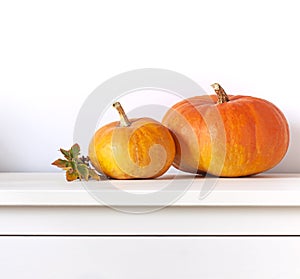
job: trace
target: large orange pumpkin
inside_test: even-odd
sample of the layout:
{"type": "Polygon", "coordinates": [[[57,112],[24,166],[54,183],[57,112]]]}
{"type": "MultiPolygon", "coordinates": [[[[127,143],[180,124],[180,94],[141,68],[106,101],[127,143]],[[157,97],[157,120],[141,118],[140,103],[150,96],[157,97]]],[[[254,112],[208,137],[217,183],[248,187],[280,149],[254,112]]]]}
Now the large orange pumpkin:
{"type": "Polygon", "coordinates": [[[118,102],[113,105],[118,111],[120,115],[120,122],[113,122],[104,126],[97,131],[90,142],[89,149],[89,157],[91,162],[96,169],[110,177],[118,179],[147,178],[154,178],[159,176],[166,172],[172,164],[175,154],[175,144],[172,136],[169,130],[160,123],[150,118],[128,119],[121,105],[118,102]]]}
{"type": "Polygon", "coordinates": [[[174,161],[174,166],[181,170],[194,173],[209,173],[217,176],[232,177],[247,176],[265,171],[273,167],[281,161],[287,151],[289,143],[289,130],[287,122],[282,112],[273,104],[263,99],[247,96],[238,96],[227,95],[222,87],[218,84],[213,84],[216,95],[197,96],[182,101],[174,105],[164,116],[162,123],[173,132],[176,143],[176,155],[174,161]]]}

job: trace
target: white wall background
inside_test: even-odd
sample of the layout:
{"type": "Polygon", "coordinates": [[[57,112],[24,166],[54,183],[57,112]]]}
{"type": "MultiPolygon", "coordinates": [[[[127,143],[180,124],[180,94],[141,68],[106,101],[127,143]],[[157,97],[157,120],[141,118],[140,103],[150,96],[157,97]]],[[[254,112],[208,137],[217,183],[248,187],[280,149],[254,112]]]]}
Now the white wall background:
{"type": "Polygon", "coordinates": [[[300,98],[299,77],[300,53],[299,18],[298,0],[275,1],[254,0],[240,1],[229,0],[189,1],[130,1],[69,1],[65,0],[53,1],[0,1],[0,126],[1,130],[0,143],[0,171],[58,171],[49,164],[60,155],[57,151],[60,147],[69,148],[73,142],[73,130],[77,114],[83,102],[96,87],[107,79],[117,74],[134,69],[150,67],[170,69],[190,77],[207,90],[211,90],[209,85],[214,82],[220,82],[230,92],[251,95],[267,99],[277,105],[285,114],[290,124],[292,141],[287,156],[273,171],[300,172],[300,148],[299,141],[300,127],[298,110],[300,98]]]}

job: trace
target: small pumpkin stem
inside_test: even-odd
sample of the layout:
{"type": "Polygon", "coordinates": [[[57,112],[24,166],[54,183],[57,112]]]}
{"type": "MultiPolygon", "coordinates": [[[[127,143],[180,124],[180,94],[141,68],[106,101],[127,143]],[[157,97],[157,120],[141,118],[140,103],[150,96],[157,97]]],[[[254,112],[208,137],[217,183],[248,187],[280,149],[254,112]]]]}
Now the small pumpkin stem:
{"type": "Polygon", "coordinates": [[[215,83],[211,85],[215,91],[218,97],[218,102],[216,103],[220,104],[228,102],[229,100],[228,96],[225,91],[220,85],[221,84],[215,83]]]}
{"type": "Polygon", "coordinates": [[[120,126],[123,127],[127,127],[131,125],[131,123],[128,118],[123,108],[119,102],[117,102],[113,104],[113,107],[116,108],[120,116],[120,126]]]}

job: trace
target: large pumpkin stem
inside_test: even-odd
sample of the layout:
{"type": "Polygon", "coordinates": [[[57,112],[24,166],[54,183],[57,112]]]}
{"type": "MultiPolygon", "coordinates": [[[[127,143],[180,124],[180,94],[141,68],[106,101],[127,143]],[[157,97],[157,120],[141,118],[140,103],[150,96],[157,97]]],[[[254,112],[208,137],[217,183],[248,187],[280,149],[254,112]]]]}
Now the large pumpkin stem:
{"type": "Polygon", "coordinates": [[[131,123],[128,118],[123,108],[119,102],[117,102],[113,104],[113,107],[116,108],[120,116],[120,126],[123,127],[127,127],[131,125],[131,123]]]}
{"type": "Polygon", "coordinates": [[[218,97],[218,102],[216,103],[220,104],[228,102],[229,100],[228,96],[225,91],[220,85],[221,84],[215,83],[211,85],[215,91],[218,97]]]}

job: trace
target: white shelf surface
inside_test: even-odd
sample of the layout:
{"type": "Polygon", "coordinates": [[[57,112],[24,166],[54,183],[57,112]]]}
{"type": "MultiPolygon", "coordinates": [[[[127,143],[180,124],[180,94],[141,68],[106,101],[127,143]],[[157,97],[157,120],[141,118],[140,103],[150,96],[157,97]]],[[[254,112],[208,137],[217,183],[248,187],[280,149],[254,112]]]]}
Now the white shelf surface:
{"type": "MultiPolygon", "coordinates": [[[[173,195],[178,197],[175,201],[171,202],[168,206],[195,206],[199,207],[220,206],[289,206],[300,207],[300,174],[291,173],[287,174],[283,174],[265,173],[250,177],[242,178],[204,178],[200,177],[194,178],[188,175],[180,175],[175,178],[172,176],[163,176],[157,179],[141,180],[118,180],[79,182],[81,181],[69,182],[66,181],[63,173],[0,173],[0,206],[95,206],[100,207],[106,204],[94,196],[96,192],[108,194],[112,197],[112,205],[125,206],[145,206],[144,199],[134,204],[126,198],[116,198],[120,193],[125,192],[132,194],[144,196],[148,194],[155,193],[158,195],[173,195]],[[202,199],[199,194],[205,194],[202,199]]],[[[158,197],[158,199],[154,198],[148,205],[160,205],[164,206],[158,197]]]]}

